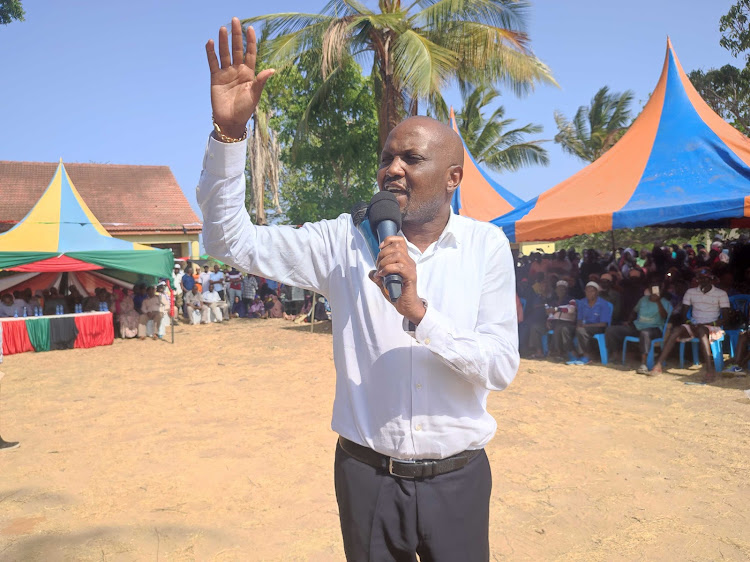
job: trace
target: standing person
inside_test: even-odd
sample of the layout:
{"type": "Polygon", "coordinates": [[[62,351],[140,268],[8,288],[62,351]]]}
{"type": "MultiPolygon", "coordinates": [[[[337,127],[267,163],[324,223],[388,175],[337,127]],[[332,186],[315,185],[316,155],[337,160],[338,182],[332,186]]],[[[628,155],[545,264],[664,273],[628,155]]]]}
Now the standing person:
{"type": "Polygon", "coordinates": [[[509,243],[501,229],[451,213],[450,201],[463,176],[463,147],[459,136],[448,126],[428,117],[411,117],[392,129],[382,151],[377,179],[379,190],[393,192],[401,211],[403,236],[390,236],[381,243],[376,260],[349,214],[295,228],[287,226],[254,226],[245,208],[246,125],[255,110],[270,69],[255,75],[256,40],[252,27],[247,30],[247,55],[244,59],[240,20],[232,19],[232,55],[224,27],[220,31],[218,59],[211,40],[207,45],[215,132],[209,140],[197,194],[204,218],[204,242],[207,252],[241,269],[327,296],[332,306],[336,391],[332,427],[339,437],[335,455],[334,478],[345,552],[348,560],[421,560],[474,562],[489,560],[488,526],[491,472],[484,449],[498,426],[485,407],[489,391],[505,389],[514,378],[519,364],[515,302],[514,266],[509,243]],[[387,298],[382,279],[389,274],[402,275],[402,294],[394,304],[387,298]]]}
{"type": "MultiPolygon", "coordinates": [[[[175,263],[172,279],[172,287],[175,297],[175,306],[176,310],[182,311],[183,305],[183,292],[182,279],[185,275],[182,271],[181,267],[179,263],[175,263]]],[[[177,313],[174,318],[177,318],[177,313]]]]}
{"type": "Polygon", "coordinates": [[[208,264],[203,266],[203,272],[200,273],[199,277],[199,281],[202,288],[202,292],[206,292],[210,291],[210,281],[211,275],[208,264]]]}
{"type": "Polygon", "coordinates": [[[196,285],[195,279],[193,277],[193,266],[188,262],[188,267],[186,267],[185,271],[180,281],[180,285],[182,290],[183,300],[182,306],[180,308],[182,314],[187,315],[189,322],[191,319],[187,311],[186,302],[185,300],[188,294],[192,292],[192,290],[196,285]]]}
{"type": "Polygon", "coordinates": [[[218,293],[221,300],[224,301],[226,300],[226,295],[224,286],[225,284],[225,275],[220,269],[218,265],[214,265],[214,270],[209,277],[209,281],[213,287],[211,290],[214,290],[218,293]]]}
{"type": "Polygon", "coordinates": [[[227,275],[226,284],[228,285],[227,290],[228,300],[231,304],[230,306],[234,307],[235,302],[235,298],[242,299],[242,274],[235,268],[233,266],[227,275]]]}
{"type": "Polygon", "coordinates": [[[257,279],[254,275],[247,273],[242,280],[242,299],[245,306],[249,309],[253,302],[258,289],[258,284],[257,279]]]}

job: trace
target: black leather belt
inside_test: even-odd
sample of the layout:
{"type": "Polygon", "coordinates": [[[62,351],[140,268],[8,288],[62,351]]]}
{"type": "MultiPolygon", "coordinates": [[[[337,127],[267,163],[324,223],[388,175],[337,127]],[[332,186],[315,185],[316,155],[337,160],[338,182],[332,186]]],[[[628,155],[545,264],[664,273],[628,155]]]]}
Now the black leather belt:
{"type": "Polygon", "coordinates": [[[398,459],[381,454],[367,447],[362,446],[340,436],[339,443],[344,452],[359,461],[374,467],[382,469],[394,476],[412,479],[427,478],[461,469],[471,460],[482,452],[482,449],[476,450],[467,450],[445,459],[407,460],[398,459]]]}

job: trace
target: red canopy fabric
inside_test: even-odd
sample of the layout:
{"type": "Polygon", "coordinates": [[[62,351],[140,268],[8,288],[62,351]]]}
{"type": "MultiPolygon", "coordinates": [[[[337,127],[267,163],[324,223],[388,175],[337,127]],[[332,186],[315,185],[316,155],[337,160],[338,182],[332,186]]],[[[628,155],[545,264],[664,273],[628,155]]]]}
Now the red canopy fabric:
{"type": "Polygon", "coordinates": [[[2,322],[2,341],[3,355],[9,355],[31,351],[35,351],[29,337],[24,319],[13,320],[7,320],[2,322]]]}
{"type": "Polygon", "coordinates": [[[103,270],[103,266],[85,262],[65,255],[61,255],[56,257],[46,259],[31,263],[20,265],[15,267],[7,268],[9,271],[24,272],[61,272],[103,270]]]}
{"type": "Polygon", "coordinates": [[[88,348],[105,345],[111,345],[114,340],[113,314],[80,314],[75,316],[75,323],[79,333],[75,341],[75,348],[88,348]]]}

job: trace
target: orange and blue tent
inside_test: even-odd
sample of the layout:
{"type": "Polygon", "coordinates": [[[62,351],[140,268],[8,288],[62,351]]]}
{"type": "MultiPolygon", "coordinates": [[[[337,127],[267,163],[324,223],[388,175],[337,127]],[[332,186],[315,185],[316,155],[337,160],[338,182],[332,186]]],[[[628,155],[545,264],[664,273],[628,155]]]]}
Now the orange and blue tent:
{"type": "Polygon", "coordinates": [[[40,198],[24,219],[8,231],[0,235],[0,269],[15,272],[36,272],[41,273],[99,271],[117,277],[119,272],[128,272],[151,277],[170,277],[173,266],[172,252],[114,238],[104,229],[75,188],[61,161],[49,185],[40,198]]]}
{"type": "Polygon", "coordinates": [[[512,211],[491,221],[502,228],[511,241],[556,240],[576,235],[645,226],[666,225],[729,225],[750,215],[750,140],[718,116],[703,100],[687,78],[668,38],[666,55],[661,76],[646,106],[623,137],[600,158],[566,180],[512,211]]]}
{"type": "MultiPolygon", "coordinates": [[[[513,209],[524,203],[524,201],[506,189],[488,175],[477,163],[469,151],[462,137],[461,138],[464,150],[464,165],[462,182],[454,193],[451,204],[454,212],[481,221],[487,221],[509,212],[513,209]]],[[[450,125],[457,134],[461,136],[458,129],[453,108],[450,109],[450,125]]]]}

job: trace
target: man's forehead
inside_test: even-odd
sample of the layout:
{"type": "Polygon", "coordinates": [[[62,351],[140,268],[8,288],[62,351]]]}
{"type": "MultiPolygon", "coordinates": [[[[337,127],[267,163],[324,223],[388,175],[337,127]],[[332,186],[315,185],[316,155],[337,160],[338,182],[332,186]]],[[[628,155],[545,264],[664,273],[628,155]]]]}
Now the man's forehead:
{"type": "Polygon", "coordinates": [[[386,152],[400,152],[411,149],[427,147],[430,143],[432,136],[427,128],[420,124],[413,124],[408,122],[404,122],[391,132],[387,138],[383,151],[386,152]]]}

